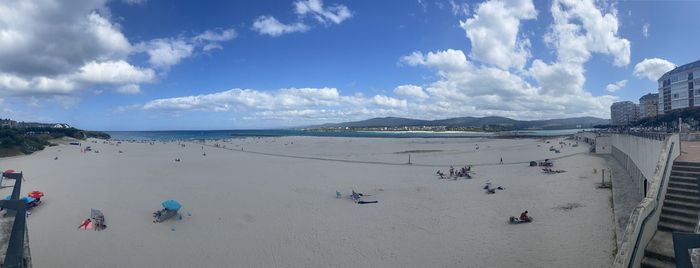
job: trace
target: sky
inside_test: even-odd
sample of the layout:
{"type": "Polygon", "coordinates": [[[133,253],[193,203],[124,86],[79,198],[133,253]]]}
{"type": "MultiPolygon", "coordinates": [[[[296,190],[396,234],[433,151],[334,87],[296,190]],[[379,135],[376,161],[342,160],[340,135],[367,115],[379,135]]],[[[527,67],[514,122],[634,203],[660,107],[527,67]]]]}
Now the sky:
{"type": "Polygon", "coordinates": [[[439,119],[464,116],[502,116],[526,120],[586,116],[609,118],[611,102],[627,100],[637,101],[642,95],[657,91],[656,78],[673,68],[699,59],[699,20],[695,20],[700,1],[493,0],[479,1],[439,0],[350,1],[332,0],[187,1],[175,0],[5,0],[0,2],[0,117],[23,121],[64,122],[80,128],[98,130],[154,130],[279,128],[393,116],[427,119],[439,119]]]}

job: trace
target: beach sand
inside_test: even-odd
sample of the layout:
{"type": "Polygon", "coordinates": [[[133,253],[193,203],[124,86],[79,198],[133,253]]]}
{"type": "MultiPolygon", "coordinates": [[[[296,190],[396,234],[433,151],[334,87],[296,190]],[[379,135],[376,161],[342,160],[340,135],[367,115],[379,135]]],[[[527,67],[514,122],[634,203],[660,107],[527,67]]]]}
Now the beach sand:
{"type": "Polygon", "coordinates": [[[193,143],[140,143],[104,144],[100,141],[82,142],[100,151],[81,153],[79,146],[61,145],[27,156],[0,159],[0,168],[24,171],[23,193],[39,189],[47,193],[43,203],[27,218],[34,267],[606,267],[611,263],[614,253],[614,226],[609,189],[595,189],[600,178],[592,169],[608,168],[604,159],[587,153],[588,146],[564,147],[559,155],[547,149],[561,140],[551,138],[549,144],[537,139],[461,139],[454,138],[406,139],[296,137],[267,137],[193,143]],[[151,213],[161,208],[160,203],[167,198],[182,202],[184,219],[153,224],[151,213]],[[77,226],[89,215],[91,207],[105,212],[108,229],[99,232],[78,230],[77,226]],[[438,168],[447,173],[451,164],[458,168],[466,164],[473,164],[474,178],[469,180],[439,180],[435,173],[438,168]],[[527,161],[555,158],[555,169],[565,169],[566,173],[547,175],[536,167],[528,167],[527,161]],[[366,200],[379,200],[378,204],[355,205],[347,196],[352,189],[370,195],[366,200]],[[506,224],[509,216],[516,216],[528,209],[535,222],[516,225],[506,224]],[[487,181],[506,189],[491,195],[485,194],[482,188],[487,181]],[[344,194],[342,199],[335,199],[336,190],[344,194]],[[412,151],[410,166],[407,151],[412,151]],[[501,156],[506,164],[498,165],[501,156]]]}

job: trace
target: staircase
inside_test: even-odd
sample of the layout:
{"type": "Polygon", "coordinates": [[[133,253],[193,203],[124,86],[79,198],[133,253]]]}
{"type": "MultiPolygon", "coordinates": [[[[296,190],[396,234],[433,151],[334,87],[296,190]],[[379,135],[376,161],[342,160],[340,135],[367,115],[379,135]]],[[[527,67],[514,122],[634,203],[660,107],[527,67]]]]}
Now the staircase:
{"type": "Polygon", "coordinates": [[[675,161],[669,178],[667,190],[661,213],[660,219],[657,227],[657,231],[645,249],[645,257],[643,258],[641,267],[675,267],[675,263],[672,239],[672,232],[694,232],[700,210],[700,201],[697,182],[700,177],[700,163],[692,162],[675,161]]]}

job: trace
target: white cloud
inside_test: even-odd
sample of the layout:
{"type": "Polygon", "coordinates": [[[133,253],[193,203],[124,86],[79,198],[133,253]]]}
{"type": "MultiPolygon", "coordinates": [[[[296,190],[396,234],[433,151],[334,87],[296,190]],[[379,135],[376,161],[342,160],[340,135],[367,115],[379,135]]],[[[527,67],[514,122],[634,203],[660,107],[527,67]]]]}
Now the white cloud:
{"type": "Polygon", "coordinates": [[[473,16],[465,21],[460,21],[460,25],[465,31],[467,36],[471,42],[471,51],[470,56],[474,59],[504,69],[512,67],[520,69],[525,65],[530,55],[529,49],[530,45],[529,39],[524,37],[518,37],[521,20],[535,19],[537,15],[534,5],[531,0],[489,0],[478,5],[473,16]]]}
{"type": "Polygon", "coordinates": [[[466,2],[457,2],[453,0],[449,1],[453,15],[458,16],[462,15],[465,16],[469,15],[469,4],[466,2]]]}
{"type": "Polygon", "coordinates": [[[205,44],[207,45],[203,46],[202,50],[206,52],[209,51],[217,49],[224,49],[222,48],[224,47],[219,44],[215,43],[211,43],[209,44],[205,44]]]}
{"type": "Polygon", "coordinates": [[[135,84],[129,84],[115,88],[118,93],[127,94],[137,94],[141,92],[140,87],[139,85],[135,84]]]}
{"type": "Polygon", "coordinates": [[[335,24],[338,24],[352,17],[352,13],[345,5],[339,4],[333,5],[328,7],[324,7],[322,0],[299,0],[294,3],[296,13],[303,16],[307,15],[311,15],[317,20],[322,23],[326,23],[331,22],[335,24]]]}
{"type": "Polygon", "coordinates": [[[298,0],[293,4],[295,13],[299,15],[299,21],[287,24],[281,22],[271,15],[263,15],[256,18],[253,22],[251,29],[262,35],[277,36],[290,33],[305,32],[312,28],[304,23],[303,19],[308,16],[315,18],[318,22],[326,25],[331,24],[339,24],[352,17],[352,13],[347,6],[340,4],[333,5],[324,7],[322,0],[298,0]]]}
{"type": "Polygon", "coordinates": [[[629,64],[631,50],[629,41],[618,36],[618,21],[614,7],[610,13],[602,13],[592,0],[555,0],[552,5],[551,11],[554,21],[551,31],[545,37],[545,41],[557,48],[557,61],[582,64],[588,61],[592,52],[614,56],[614,66],[624,66],[629,64]]]}
{"type": "Polygon", "coordinates": [[[649,36],[649,31],[650,25],[649,23],[645,23],[642,27],[642,33],[643,37],[648,38],[649,36]]]}
{"type": "Polygon", "coordinates": [[[212,30],[208,30],[193,37],[193,40],[198,41],[212,41],[217,42],[228,41],[233,39],[237,36],[237,32],[232,28],[228,28],[230,29],[225,29],[219,32],[212,30]]]}
{"type": "Polygon", "coordinates": [[[428,94],[419,86],[413,85],[400,85],[393,90],[394,93],[400,96],[408,97],[417,99],[421,100],[429,98],[428,94]]]}
{"type": "Polygon", "coordinates": [[[82,67],[81,68],[78,76],[81,80],[94,83],[135,83],[152,82],[156,76],[154,71],[150,69],[136,67],[131,65],[125,61],[121,60],[119,61],[97,62],[91,62],[82,67]]]}
{"type": "Polygon", "coordinates": [[[94,12],[103,6],[103,1],[93,0],[76,1],[55,3],[51,1],[40,1],[33,3],[22,1],[0,1],[0,60],[0,72],[5,72],[23,76],[43,75],[48,76],[71,72],[88,62],[97,59],[106,60],[124,58],[130,51],[131,47],[125,36],[120,32],[119,25],[111,23],[102,15],[94,12]]]}
{"type": "Polygon", "coordinates": [[[373,103],[377,105],[382,106],[393,108],[398,108],[405,109],[407,106],[407,101],[398,99],[395,98],[382,95],[375,95],[372,100],[373,100],[373,103]]]}
{"type": "Polygon", "coordinates": [[[260,16],[255,20],[253,24],[252,29],[261,34],[272,36],[278,36],[283,34],[308,31],[310,28],[306,25],[300,22],[292,24],[284,24],[280,22],[272,16],[260,16]]]}
{"type": "Polygon", "coordinates": [[[644,77],[650,80],[655,82],[665,73],[675,68],[676,65],[666,60],[658,58],[646,58],[635,65],[634,70],[634,75],[638,77],[644,77]]]}
{"type": "Polygon", "coordinates": [[[613,93],[622,88],[626,86],[627,82],[627,80],[621,80],[614,83],[610,84],[607,85],[606,88],[607,91],[613,93]]]}
{"type": "Polygon", "coordinates": [[[238,89],[238,88],[214,93],[152,100],[142,105],[120,107],[115,111],[120,112],[136,109],[155,111],[181,112],[190,111],[232,112],[240,119],[254,120],[258,121],[263,119],[267,120],[292,120],[310,122],[336,121],[346,119],[364,119],[368,117],[384,115],[399,115],[405,113],[410,103],[406,100],[380,95],[367,98],[358,93],[352,96],[342,95],[336,88],[289,88],[272,91],[263,91],[252,89],[238,89]]]}
{"type": "MultiPolygon", "coordinates": [[[[235,38],[235,29],[208,30],[191,38],[165,38],[146,41],[133,45],[122,32],[121,25],[111,21],[110,11],[106,4],[107,0],[86,0],[64,1],[39,0],[31,2],[11,0],[0,2],[0,64],[0,95],[43,96],[74,94],[86,88],[103,84],[120,87],[127,85],[154,82],[157,78],[154,70],[146,67],[139,67],[129,62],[130,57],[140,53],[146,53],[149,57],[148,61],[153,66],[164,70],[200,50],[222,48],[219,43],[235,38]]],[[[142,3],[146,1],[127,1],[131,3],[142,3]]]]}
{"type": "Polygon", "coordinates": [[[141,52],[146,52],[149,56],[148,63],[157,68],[161,68],[166,69],[178,63],[183,59],[191,56],[194,50],[194,45],[181,39],[155,39],[150,41],[137,44],[136,49],[141,52]]]}
{"type": "Polygon", "coordinates": [[[153,100],[143,105],[144,109],[187,110],[226,111],[236,108],[245,108],[269,110],[274,109],[282,109],[299,108],[315,106],[332,106],[339,105],[341,101],[349,101],[348,97],[342,98],[336,88],[289,88],[287,89],[281,89],[275,92],[268,92],[249,89],[233,89],[215,93],[153,100]]]}

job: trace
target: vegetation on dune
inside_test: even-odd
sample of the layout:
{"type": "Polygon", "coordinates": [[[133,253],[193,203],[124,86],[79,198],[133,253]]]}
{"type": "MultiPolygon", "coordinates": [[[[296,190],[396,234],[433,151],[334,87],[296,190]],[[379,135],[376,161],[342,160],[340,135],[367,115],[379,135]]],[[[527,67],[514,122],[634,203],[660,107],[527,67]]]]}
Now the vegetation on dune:
{"type": "Polygon", "coordinates": [[[86,131],[74,128],[61,128],[39,127],[13,128],[11,127],[0,127],[0,157],[5,156],[9,156],[21,154],[30,154],[36,151],[42,150],[47,146],[51,146],[50,140],[65,137],[69,137],[78,139],[95,138],[106,139],[110,138],[109,134],[103,132],[91,131],[86,131]]]}

